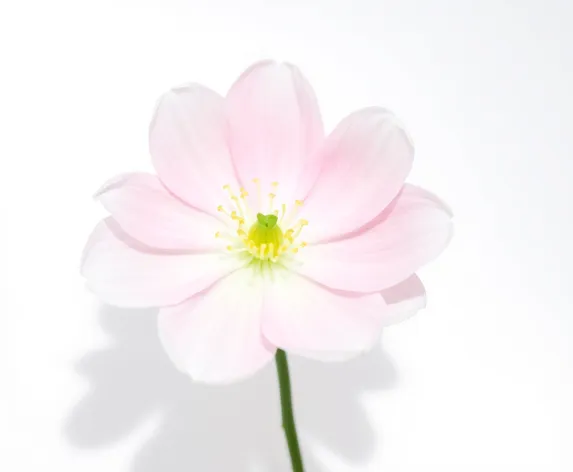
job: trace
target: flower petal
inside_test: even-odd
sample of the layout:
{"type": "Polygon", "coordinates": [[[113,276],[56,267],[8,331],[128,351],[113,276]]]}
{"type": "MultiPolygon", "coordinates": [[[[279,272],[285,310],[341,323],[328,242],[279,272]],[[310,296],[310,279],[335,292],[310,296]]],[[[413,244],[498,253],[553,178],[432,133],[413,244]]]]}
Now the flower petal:
{"type": "Polygon", "coordinates": [[[320,283],[336,289],[361,292],[374,292],[390,287],[406,279],[422,266],[439,255],[447,245],[452,235],[451,212],[441,204],[439,199],[428,192],[412,185],[405,185],[402,191],[373,227],[352,235],[348,238],[328,243],[308,246],[301,253],[302,263],[296,270],[320,283]]]}
{"type": "Polygon", "coordinates": [[[415,314],[426,306],[426,293],[423,284],[417,275],[414,274],[398,284],[383,290],[381,294],[388,306],[384,321],[385,326],[397,323],[407,319],[415,314]]]}
{"type": "MultiPolygon", "coordinates": [[[[421,281],[416,275],[412,276],[400,283],[382,291],[381,294],[386,304],[383,311],[383,315],[382,324],[384,327],[401,322],[409,318],[425,307],[426,303],[426,295],[424,287],[421,281]]],[[[361,351],[305,351],[297,350],[296,354],[305,357],[327,362],[339,362],[351,359],[362,353],[361,351]]]]}
{"type": "Polygon", "coordinates": [[[302,211],[304,217],[311,223],[305,231],[305,237],[312,242],[321,241],[353,231],[366,224],[380,214],[399,192],[412,166],[414,150],[411,143],[394,116],[386,110],[378,108],[369,108],[355,112],[343,120],[328,137],[321,151],[322,169],[314,186],[305,201],[302,211]]]}
{"type": "Polygon", "coordinates": [[[209,383],[226,383],[238,380],[251,375],[273,359],[276,349],[261,334],[262,287],[260,279],[254,278],[251,270],[239,270],[221,280],[208,290],[177,306],[161,309],[159,317],[159,330],[160,338],[166,350],[179,369],[189,374],[194,380],[209,383]]]}
{"type": "Polygon", "coordinates": [[[236,180],[226,138],[226,123],[224,113],[224,99],[216,93],[200,85],[192,84],[187,86],[172,89],[160,98],[150,128],[149,142],[153,163],[162,182],[174,193],[189,204],[207,212],[216,214],[216,209],[225,197],[221,186],[227,184],[236,185],[236,180]]]}
{"type": "Polygon", "coordinates": [[[371,348],[378,339],[383,322],[386,305],[383,298],[378,294],[361,294],[343,293],[330,290],[291,272],[283,271],[275,274],[275,281],[266,287],[263,318],[263,333],[270,342],[283,349],[311,357],[325,358],[321,353],[334,354],[334,358],[347,358],[348,353],[360,353],[371,348]]]}
{"type": "Polygon", "coordinates": [[[243,73],[230,90],[227,96],[227,113],[230,129],[230,144],[236,169],[242,182],[246,185],[254,178],[259,178],[266,185],[276,181],[281,184],[277,190],[280,200],[286,201],[293,196],[297,182],[306,166],[310,166],[313,153],[321,143],[324,136],[322,123],[315,95],[310,85],[297,68],[289,64],[279,64],[272,61],[264,61],[253,65],[243,73]]]}
{"type": "Polygon", "coordinates": [[[225,228],[224,224],[214,217],[190,207],[167,191],[158,179],[153,175],[141,173],[135,173],[119,176],[109,181],[97,192],[96,197],[104,206],[122,229],[132,237],[149,246],[162,249],[209,250],[220,248],[222,243],[215,238],[215,233],[225,228]]]}
{"type": "Polygon", "coordinates": [[[140,307],[163,306],[177,304],[209,286],[222,277],[244,264],[239,258],[219,253],[192,254],[163,251],[148,252],[149,248],[144,247],[124,233],[112,219],[108,218],[98,224],[86,244],[81,271],[87,282],[87,287],[106,303],[123,307],[140,307]]]}

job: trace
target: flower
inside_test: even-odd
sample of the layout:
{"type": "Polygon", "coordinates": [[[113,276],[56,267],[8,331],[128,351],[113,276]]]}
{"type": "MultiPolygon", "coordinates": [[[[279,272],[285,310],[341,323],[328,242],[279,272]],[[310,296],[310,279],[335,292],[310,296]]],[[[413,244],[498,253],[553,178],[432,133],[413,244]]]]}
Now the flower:
{"type": "Polygon", "coordinates": [[[278,347],[293,353],[324,360],[346,359],[371,348],[377,341],[382,327],[412,314],[425,305],[425,289],[414,272],[443,251],[452,234],[451,211],[433,194],[404,182],[412,165],[414,151],[409,139],[393,114],[381,108],[366,108],[348,115],[326,138],[314,92],[299,70],[291,65],[266,61],[254,64],[241,75],[224,98],[201,85],[193,84],[172,89],[160,98],[150,128],[150,151],[157,174],[136,173],[119,176],[107,183],[95,195],[111,215],[92,232],[85,249],[81,268],[89,288],[106,303],[126,307],[159,307],[159,335],[166,351],[178,367],[199,382],[226,383],[252,375],[272,359],[278,347]]]}

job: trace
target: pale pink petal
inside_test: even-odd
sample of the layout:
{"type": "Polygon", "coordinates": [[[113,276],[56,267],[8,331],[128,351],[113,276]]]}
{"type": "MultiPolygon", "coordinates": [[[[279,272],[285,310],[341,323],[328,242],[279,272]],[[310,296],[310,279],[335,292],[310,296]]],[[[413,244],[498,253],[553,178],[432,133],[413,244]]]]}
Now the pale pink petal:
{"type": "Polygon", "coordinates": [[[393,286],[383,290],[381,293],[388,307],[384,321],[385,326],[397,323],[409,318],[415,314],[426,306],[426,293],[423,284],[417,275],[414,274],[405,280],[393,286]]]}
{"type": "Polygon", "coordinates": [[[263,332],[266,338],[275,345],[286,350],[311,357],[325,358],[324,354],[328,354],[332,358],[346,358],[353,354],[358,354],[371,348],[378,339],[383,322],[386,305],[380,294],[361,294],[332,291],[298,275],[285,271],[275,271],[274,282],[266,287],[263,318],[263,332]]]}
{"type": "Polygon", "coordinates": [[[225,275],[242,266],[246,262],[223,253],[200,253],[196,254],[178,253],[157,250],[153,252],[142,246],[122,231],[112,219],[107,219],[98,224],[89,239],[84,252],[81,270],[82,274],[86,279],[88,288],[105,302],[115,306],[130,307],[166,306],[179,303],[209,286],[225,275]]]}
{"type": "Polygon", "coordinates": [[[412,166],[414,150],[410,141],[394,116],[388,111],[378,108],[368,108],[356,112],[344,119],[328,137],[321,151],[322,169],[314,186],[304,202],[301,215],[311,223],[305,231],[305,238],[312,242],[322,241],[351,232],[366,224],[382,212],[400,190],[412,166]]]}
{"type": "MultiPolygon", "coordinates": [[[[426,295],[424,287],[421,281],[416,275],[412,276],[396,285],[382,291],[381,293],[386,305],[383,310],[383,315],[382,324],[384,327],[398,323],[409,318],[425,307],[426,303],[426,295]]],[[[362,353],[359,351],[305,351],[297,350],[295,353],[301,356],[327,362],[339,362],[351,359],[362,353]]]]}
{"type": "Polygon", "coordinates": [[[363,292],[375,292],[392,286],[407,278],[422,266],[439,255],[447,245],[452,235],[451,215],[448,209],[441,204],[438,198],[426,191],[411,185],[405,185],[402,191],[374,226],[344,239],[328,243],[308,246],[300,253],[301,264],[296,270],[320,283],[336,289],[363,292]]]}
{"type": "Polygon", "coordinates": [[[173,89],[162,96],[158,103],[150,128],[149,142],[153,163],[162,182],[174,193],[189,204],[207,212],[216,213],[217,207],[225,201],[226,195],[221,187],[226,184],[236,185],[236,181],[229,150],[227,146],[226,125],[224,113],[224,99],[216,93],[200,85],[193,84],[173,89]]]}
{"type": "Polygon", "coordinates": [[[237,271],[220,281],[204,293],[199,294],[179,306],[161,309],[159,317],[159,330],[160,338],[167,352],[179,369],[189,374],[194,380],[209,383],[226,383],[238,380],[251,375],[273,359],[276,349],[261,335],[261,312],[263,296],[260,278],[253,277],[252,271],[246,269],[237,271]]]}
{"type": "Polygon", "coordinates": [[[110,213],[113,218],[126,233],[143,243],[152,247],[166,249],[181,249],[203,251],[221,249],[221,241],[215,238],[215,232],[225,230],[224,223],[210,215],[190,207],[169,192],[155,176],[142,173],[121,175],[109,181],[97,192],[96,197],[110,213]]]}
{"type": "Polygon", "coordinates": [[[236,168],[242,182],[247,185],[255,178],[259,178],[264,186],[276,181],[280,184],[277,191],[281,200],[295,197],[293,193],[304,168],[313,165],[313,152],[321,143],[324,137],[322,124],[316,99],[312,88],[297,68],[289,64],[280,64],[270,61],[265,61],[253,65],[243,73],[229,91],[226,102],[230,136],[230,144],[236,168]]]}

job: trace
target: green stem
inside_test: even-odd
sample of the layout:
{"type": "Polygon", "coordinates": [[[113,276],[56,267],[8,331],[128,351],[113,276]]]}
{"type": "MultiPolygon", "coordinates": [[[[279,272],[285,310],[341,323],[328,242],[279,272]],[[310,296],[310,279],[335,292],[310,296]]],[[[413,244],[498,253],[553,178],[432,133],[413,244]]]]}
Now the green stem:
{"type": "Polygon", "coordinates": [[[286,353],[282,350],[278,349],[275,357],[277,369],[280,391],[282,418],[282,424],[285,434],[290,454],[293,472],[304,472],[301,454],[299,446],[293,412],[290,377],[288,363],[286,353]]]}

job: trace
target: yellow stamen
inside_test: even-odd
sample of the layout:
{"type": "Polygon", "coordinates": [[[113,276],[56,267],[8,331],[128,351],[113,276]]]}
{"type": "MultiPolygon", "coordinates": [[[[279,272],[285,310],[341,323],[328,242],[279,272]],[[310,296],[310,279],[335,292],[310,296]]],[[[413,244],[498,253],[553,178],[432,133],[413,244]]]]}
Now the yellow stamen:
{"type": "Polygon", "coordinates": [[[218,212],[220,212],[229,217],[231,217],[231,216],[227,210],[221,205],[219,205],[217,209],[218,212]]]}
{"type": "Polygon", "coordinates": [[[287,226],[289,226],[300,209],[300,208],[303,204],[303,200],[295,200],[295,204],[293,208],[282,218],[281,219],[281,224],[283,224],[287,226]]]}
{"type": "Polygon", "coordinates": [[[232,190],[230,185],[229,184],[225,184],[222,188],[228,192],[230,197],[232,198],[234,195],[233,191],[232,190]]]}
{"type": "Polygon", "coordinates": [[[253,184],[254,182],[256,186],[256,193],[257,197],[256,202],[257,207],[260,207],[261,199],[261,188],[260,181],[258,178],[254,178],[253,180],[253,184]]]}
{"type": "MultiPolygon", "coordinates": [[[[243,186],[239,188],[238,194],[234,193],[231,185],[226,183],[223,187],[232,203],[218,206],[216,210],[225,215],[237,225],[234,230],[215,232],[215,238],[228,240],[230,244],[226,246],[226,250],[233,253],[248,252],[255,260],[261,270],[265,267],[272,267],[272,263],[277,262],[280,257],[291,257],[290,254],[296,254],[309,244],[297,240],[304,226],[308,225],[308,220],[300,219],[293,224],[296,215],[303,204],[303,200],[297,200],[287,210],[287,205],[282,203],[275,208],[277,193],[278,182],[270,182],[272,193],[268,193],[268,203],[269,209],[266,214],[259,213],[255,215],[249,205],[252,201],[248,199],[249,193],[243,186]],[[283,233],[280,226],[289,228],[283,233]]],[[[257,178],[251,179],[256,186],[257,198],[256,209],[261,209],[266,206],[261,197],[261,181],[257,178]]]]}
{"type": "Polygon", "coordinates": [[[308,221],[303,219],[301,219],[295,227],[295,232],[293,236],[293,239],[296,239],[300,234],[304,226],[308,225],[308,221]]]}

